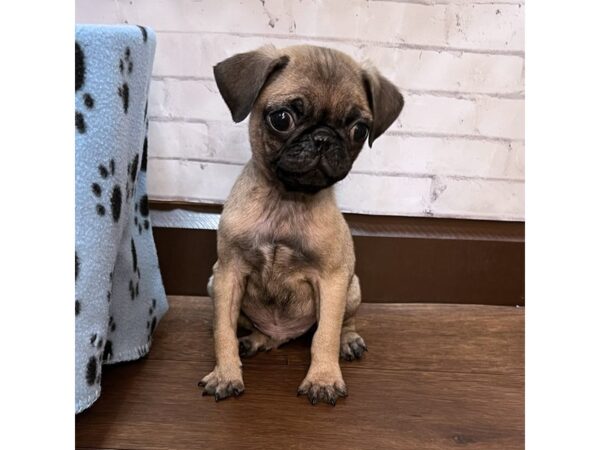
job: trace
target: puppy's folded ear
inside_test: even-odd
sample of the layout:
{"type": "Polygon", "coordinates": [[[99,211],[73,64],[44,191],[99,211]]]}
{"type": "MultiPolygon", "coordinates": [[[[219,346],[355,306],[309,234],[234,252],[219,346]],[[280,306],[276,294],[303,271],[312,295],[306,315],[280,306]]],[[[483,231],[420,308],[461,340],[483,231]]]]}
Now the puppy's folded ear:
{"type": "Polygon", "coordinates": [[[248,116],[262,88],[271,74],[286,65],[289,59],[288,57],[279,55],[274,47],[264,47],[254,51],[235,55],[215,65],[213,69],[215,78],[218,88],[230,111],[235,122],[240,122],[248,116]]]}
{"type": "Polygon", "coordinates": [[[369,134],[369,146],[371,147],[374,140],[386,131],[399,115],[404,105],[404,101],[403,97],[395,86],[389,80],[384,77],[374,68],[368,68],[363,70],[363,80],[373,117],[372,127],[369,134]]]}

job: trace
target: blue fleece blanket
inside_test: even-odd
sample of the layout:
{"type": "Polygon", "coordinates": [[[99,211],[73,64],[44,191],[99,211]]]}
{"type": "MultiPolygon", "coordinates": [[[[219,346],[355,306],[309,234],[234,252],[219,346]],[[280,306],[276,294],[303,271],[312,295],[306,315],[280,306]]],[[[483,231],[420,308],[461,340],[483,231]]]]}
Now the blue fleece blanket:
{"type": "Polygon", "coordinates": [[[76,27],[75,122],[76,148],[76,230],[75,259],[76,297],[75,301],[76,329],[76,413],[88,408],[100,395],[102,365],[135,359],[147,354],[157,324],[168,308],[159,268],[151,227],[146,189],[147,135],[147,97],[155,49],[155,34],[149,29],[138,26],[113,26],[81,25],[76,27]]]}

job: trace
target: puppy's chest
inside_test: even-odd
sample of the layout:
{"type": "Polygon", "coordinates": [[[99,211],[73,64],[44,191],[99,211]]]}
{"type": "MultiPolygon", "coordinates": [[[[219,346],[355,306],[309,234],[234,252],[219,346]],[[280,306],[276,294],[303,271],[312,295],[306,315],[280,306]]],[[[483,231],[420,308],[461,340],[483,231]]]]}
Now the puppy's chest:
{"type": "MultiPolygon", "coordinates": [[[[270,237],[262,240],[259,236],[244,253],[245,259],[251,269],[250,280],[257,287],[267,292],[270,296],[279,297],[286,294],[288,290],[298,288],[295,286],[314,273],[318,269],[319,259],[315,252],[311,251],[306,243],[299,239],[270,237]]],[[[273,298],[272,302],[277,302],[280,298],[273,298]]]]}
{"type": "Polygon", "coordinates": [[[282,341],[302,335],[315,321],[315,292],[314,277],[316,270],[317,259],[295,243],[275,240],[274,241],[257,243],[253,251],[247,252],[248,261],[252,269],[247,279],[246,290],[242,305],[242,310],[260,331],[278,341],[282,341]]]}

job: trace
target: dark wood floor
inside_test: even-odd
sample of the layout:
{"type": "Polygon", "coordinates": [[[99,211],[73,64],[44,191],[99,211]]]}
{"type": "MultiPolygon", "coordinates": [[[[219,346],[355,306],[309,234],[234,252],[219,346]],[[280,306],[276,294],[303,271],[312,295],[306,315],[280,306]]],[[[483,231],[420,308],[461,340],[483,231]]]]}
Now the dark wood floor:
{"type": "Polygon", "coordinates": [[[494,306],[411,304],[362,304],[357,324],[370,349],[362,361],[342,362],[342,370],[350,396],[339,401],[335,407],[324,404],[311,406],[305,397],[296,397],[296,390],[308,367],[310,339],[302,338],[279,349],[243,360],[246,391],[241,397],[216,403],[213,398],[201,396],[197,383],[214,366],[211,326],[212,308],[208,299],[196,297],[170,297],[171,308],[157,329],[152,350],[146,359],[104,368],[101,396],[97,403],[76,418],[76,447],[82,449],[435,449],[457,448],[510,450],[524,448],[524,308],[494,306]]]}

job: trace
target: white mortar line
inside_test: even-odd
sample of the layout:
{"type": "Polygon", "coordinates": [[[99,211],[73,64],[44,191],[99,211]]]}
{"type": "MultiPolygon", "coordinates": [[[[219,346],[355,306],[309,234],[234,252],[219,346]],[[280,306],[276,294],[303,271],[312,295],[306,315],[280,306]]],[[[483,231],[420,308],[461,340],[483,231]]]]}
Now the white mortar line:
{"type": "MultiPolygon", "coordinates": [[[[519,91],[503,93],[487,92],[460,91],[448,90],[407,89],[406,89],[400,88],[401,93],[416,96],[430,96],[451,98],[472,100],[481,97],[485,97],[503,99],[525,99],[524,91],[519,91]]],[[[213,77],[186,75],[152,75],[152,80],[159,81],[198,81],[216,83],[213,77]]]]}
{"type": "Polygon", "coordinates": [[[227,35],[241,37],[256,37],[268,39],[297,40],[337,42],[361,47],[368,45],[389,48],[424,50],[439,52],[447,52],[470,53],[489,55],[503,55],[516,56],[524,58],[525,54],[524,50],[477,49],[457,47],[419,44],[397,43],[381,41],[361,40],[349,38],[326,37],[320,36],[310,36],[294,34],[260,33],[251,33],[220,31],[186,30],[166,30],[154,29],[157,34],[161,33],[170,34],[196,34],[227,35]]]}

